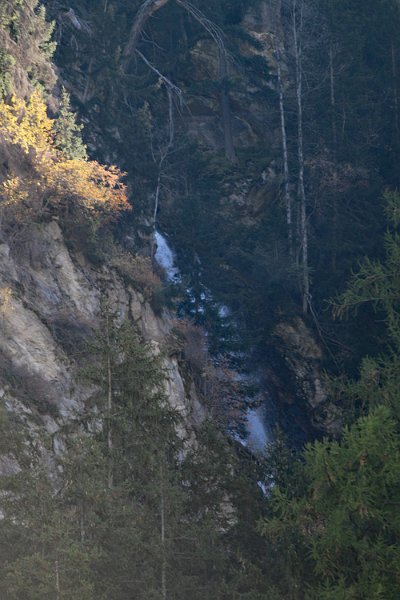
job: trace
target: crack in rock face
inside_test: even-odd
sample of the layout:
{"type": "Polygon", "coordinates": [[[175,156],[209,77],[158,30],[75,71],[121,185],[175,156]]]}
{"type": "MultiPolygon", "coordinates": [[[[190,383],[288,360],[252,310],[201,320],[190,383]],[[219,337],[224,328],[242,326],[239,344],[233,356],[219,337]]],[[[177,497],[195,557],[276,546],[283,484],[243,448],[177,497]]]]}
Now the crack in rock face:
{"type": "MultiPolygon", "coordinates": [[[[123,282],[114,270],[105,266],[97,269],[82,257],[67,249],[59,223],[53,222],[32,226],[29,237],[22,251],[1,243],[0,284],[0,385],[10,411],[25,415],[33,434],[37,429],[38,419],[42,429],[52,436],[54,451],[62,452],[64,444],[58,432],[62,423],[73,420],[76,414],[95,393],[94,387],[84,384],[79,375],[79,354],[100,325],[101,302],[104,297],[121,323],[128,318],[136,325],[144,340],[151,342],[155,353],[159,353],[172,326],[172,319],[166,311],[161,317],[156,316],[142,294],[123,282]]],[[[182,437],[192,437],[193,420],[203,419],[204,415],[198,408],[194,409],[185,387],[176,359],[168,356],[163,359],[166,373],[166,391],[169,401],[184,417],[185,431],[179,432],[182,437]]]]}

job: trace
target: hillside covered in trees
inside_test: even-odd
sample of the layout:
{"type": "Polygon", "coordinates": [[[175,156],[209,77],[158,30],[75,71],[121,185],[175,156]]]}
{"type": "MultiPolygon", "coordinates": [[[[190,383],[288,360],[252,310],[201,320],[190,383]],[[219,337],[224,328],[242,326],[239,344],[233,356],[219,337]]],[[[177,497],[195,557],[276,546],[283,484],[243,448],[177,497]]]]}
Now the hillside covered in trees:
{"type": "Polygon", "coordinates": [[[394,0],[151,0],[0,0],[0,598],[10,600],[395,600],[400,597],[400,168],[400,2],[394,0]]]}

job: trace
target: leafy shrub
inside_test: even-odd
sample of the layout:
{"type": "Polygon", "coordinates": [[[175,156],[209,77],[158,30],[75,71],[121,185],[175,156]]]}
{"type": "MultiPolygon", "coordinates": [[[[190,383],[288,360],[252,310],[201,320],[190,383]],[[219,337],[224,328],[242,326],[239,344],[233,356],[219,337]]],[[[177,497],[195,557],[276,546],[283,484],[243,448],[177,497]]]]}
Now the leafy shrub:
{"type": "Polygon", "coordinates": [[[148,299],[152,299],[155,293],[161,289],[162,285],[161,281],[157,274],[152,270],[152,263],[150,258],[131,254],[120,249],[115,257],[113,258],[111,263],[117,270],[126,282],[131,284],[148,299]]]}
{"type": "Polygon", "coordinates": [[[40,91],[35,90],[28,101],[13,97],[9,103],[0,102],[0,124],[1,136],[5,144],[18,149],[22,164],[10,171],[8,177],[0,186],[0,196],[2,203],[3,226],[13,228],[42,219],[47,214],[57,214],[66,221],[77,208],[84,217],[92,222],[95,229],[116,218],[122,210],[130,210],[125,187],[121,180],[123,174],[114,166],[103,166],[95,161],[89,161],[82,158],[69,158],[59,149],[55,148],[55,128],[56,122],[48,117],[45,104],[40,91]],[[21,175],[22,166],[26,171],[21,175]]]}
{"type": "Polygon", "coordinates": [[[170,340],[170,350],[180,355],[185,360],[187,365],[196,373],[203,373],[208,363],[208,352],[206,335],[203,329],[187,319],[182,319],[175,321],[170,340]]]}

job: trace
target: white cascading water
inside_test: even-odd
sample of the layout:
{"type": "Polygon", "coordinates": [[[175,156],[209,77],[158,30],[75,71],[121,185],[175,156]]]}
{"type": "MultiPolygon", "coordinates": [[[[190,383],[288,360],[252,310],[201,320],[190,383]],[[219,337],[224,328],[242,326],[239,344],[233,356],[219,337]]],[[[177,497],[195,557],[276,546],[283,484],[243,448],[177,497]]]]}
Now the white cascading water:
{"type": "Polygon", "coordinates": [[[169,282],[178,281],[180,277],[179,269],[175,265],[175,258],[174,254],[169,245],[165,237],[161,233],[156,230],[154,235],[156,244],[155,258],[157,262],[164,270],[166,274],[167,279],[169,282]]]}
{"type": "MultiPolygon", "coordinates": [[[[270,439],[265,422],[265,409],[262,405],[256,408],[247,410],[246,423],[246,428],[247,434],[246,439],[240,438],[240,442],[255,454],[261,454],[265,451],[266,445],[270,439]]],[[[179,282],[181,279],[179,270],[176,266],[175,261],[175,255],[172,249],[171,249],[165,236],[156,230],[154,235],[156,244],[155,261],[164,269],[166,276],[168,282],[179,282]]],[[[220,305],[218,309],[218,313],[221,318],[227,318],[230,314],[230,309],[224,305],[220,305]]],[[[238,380],[247,381],[255,378],[238,373],[238,380]]],[[[213,299],[209,297],[207,300],[213,299]]]]}
{"type": "Polygon", "coordinates": [[[256,409],[248,409],[247,414],[247,422],[246,427],[248,436],[245,441],[248,447],[253,453],[262,454],[265,452],[266,446],[270,440],[265,423],[264,407],[261,406],[256,409]]]}

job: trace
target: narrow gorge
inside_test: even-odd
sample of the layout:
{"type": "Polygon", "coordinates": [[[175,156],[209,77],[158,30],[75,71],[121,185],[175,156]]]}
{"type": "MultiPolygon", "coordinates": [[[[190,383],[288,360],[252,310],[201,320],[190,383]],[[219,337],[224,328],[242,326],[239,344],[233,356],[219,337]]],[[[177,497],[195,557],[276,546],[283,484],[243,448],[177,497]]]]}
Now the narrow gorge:
{"type": "Polygon", "coordinates": [[[0,598],[15,600],[397,600],[400,592],[399,514],[400,466],[399,174],[400,142],[399,112],[400,4],[395,0],[161,0],[0,0],[0,598]]]}

